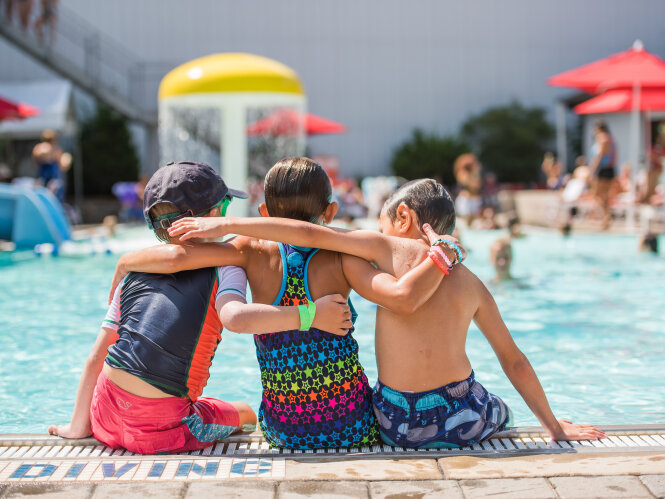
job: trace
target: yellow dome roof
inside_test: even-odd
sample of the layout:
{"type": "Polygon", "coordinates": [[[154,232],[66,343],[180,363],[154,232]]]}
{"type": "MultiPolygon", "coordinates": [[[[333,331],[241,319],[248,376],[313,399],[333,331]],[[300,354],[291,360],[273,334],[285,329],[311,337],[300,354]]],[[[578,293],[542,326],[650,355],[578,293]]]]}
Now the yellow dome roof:
{"type": "Polygon", "coordinates": [[[162,79],[159,89],[159,99],[182,95],[201,93],[242,92],[274,92],[304,95],[304,89],[297,75],[292,69],[281,63],[265,57],[243,53],[223,53],[210,55],[190,61],[172,70],[162,79]]]}

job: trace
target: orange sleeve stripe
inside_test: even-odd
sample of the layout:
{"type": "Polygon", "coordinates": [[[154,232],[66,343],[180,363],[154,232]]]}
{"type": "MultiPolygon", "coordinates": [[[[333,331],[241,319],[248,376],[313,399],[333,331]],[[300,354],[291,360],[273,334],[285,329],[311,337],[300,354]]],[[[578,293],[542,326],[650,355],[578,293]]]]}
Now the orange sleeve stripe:
{"type": "Polygon", "coordinates": [[[215,298],[218,288],[218,283],[215,282],[210,296],[205,319],[202,328],[201,333],[192,358],[187,383],[188,391],[188,395],[191,401],[197,400],[206,385],[210,375],[209,370],[217,347],[222,338],[220,333],[222,326],[220,319],[215,308],[215,298]]]}

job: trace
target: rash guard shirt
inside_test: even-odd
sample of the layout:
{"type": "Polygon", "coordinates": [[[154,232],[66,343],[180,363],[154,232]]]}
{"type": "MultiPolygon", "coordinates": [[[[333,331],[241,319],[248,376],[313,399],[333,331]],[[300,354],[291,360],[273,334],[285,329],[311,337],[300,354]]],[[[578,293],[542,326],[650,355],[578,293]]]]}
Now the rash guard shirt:
{"type": "Polygon", "coordinates": [[[105,362],[114,368],[118,368],[138,377],[167,393],[194,401],[200,396],[209,376],[209,369],[221,338],[222,325],[215,307],[216,301],[224,294],[233,293],[245,298],[246,288],[246,277],[244,271],[236,266],[200,269],[169,274],[130,273],[116,290],[113,301],[102,326],[116,331],[120,337],[109,349],[105,362]]]}

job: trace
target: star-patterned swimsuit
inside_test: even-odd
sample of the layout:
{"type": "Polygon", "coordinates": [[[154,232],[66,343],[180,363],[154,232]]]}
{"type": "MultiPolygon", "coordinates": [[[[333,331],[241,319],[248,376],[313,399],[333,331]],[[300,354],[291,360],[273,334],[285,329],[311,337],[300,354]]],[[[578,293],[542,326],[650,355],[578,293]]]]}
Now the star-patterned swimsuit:
{"type": "MultiPolygon", "coordinates": [[[[345,337],[312,328],[306,331],[295,330],[254,336],[263,387],[263,395],[258,417],[264,437],[271,445],[296,449],[367,446],[378,440],[378,429],[372,409],[372,392],[358,357],[358,345],[352,334],[353,328],[345,337]]],[[[312,301],[307,282],[307,271],[310,261],[318,249],[300,248],[280,244],[283,272],[282,287],[273,305],[295,306],[312,301]]]]}

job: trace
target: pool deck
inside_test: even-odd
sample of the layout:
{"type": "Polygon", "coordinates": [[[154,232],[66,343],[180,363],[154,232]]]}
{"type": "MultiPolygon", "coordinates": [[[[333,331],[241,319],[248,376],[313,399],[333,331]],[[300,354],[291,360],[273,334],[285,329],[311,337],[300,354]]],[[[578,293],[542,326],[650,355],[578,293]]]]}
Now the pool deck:
{"type": "Polygon", "coordinates": [[[382,445],[358,449],[335,449],[300,452],[269,448],[259,433],[247,433],[233,436],[202,451],[173,455],[142,456],[125,451],[108,449],[94,439],[65,440],[45,435],[0,435],[0,498],[42,495],[67,498],[98,498],[122,495],[123,499],[211,496],[265,498],[286,498],[306,496],[368,498],[420,498],[435,497],[466,498],[491,496],[536,498],[619,497],[665,497],[665,425],[602,426],[609,438],[594,442],[581,441],[547,444],[540,428],[530,427],[512,429],[480,444],[460,449],[410,450],[382,445]]]}

